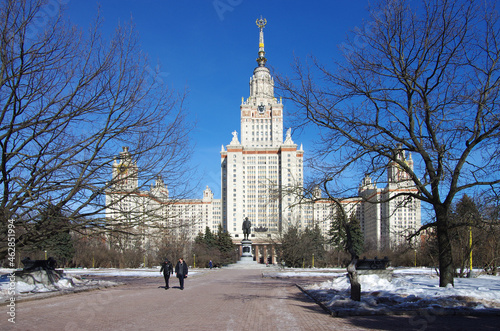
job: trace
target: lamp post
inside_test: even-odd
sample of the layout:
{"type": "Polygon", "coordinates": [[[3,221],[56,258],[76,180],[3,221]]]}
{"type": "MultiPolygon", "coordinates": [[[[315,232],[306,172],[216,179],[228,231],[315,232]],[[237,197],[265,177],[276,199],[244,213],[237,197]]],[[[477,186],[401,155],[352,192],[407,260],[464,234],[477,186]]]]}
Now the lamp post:
{"type": "Polygon", "coordinates": [[[417,252],[415,247],[414,252],[414,267],[418,266],[417,265],[417,252]]]}
{"type": "Polygon", "coordinates": [[[468,277],[471,278],[472,278],[472,267],[473,269],[472,262],[472,228],[473,227],[469,226],[469,272],[468,277]]]}

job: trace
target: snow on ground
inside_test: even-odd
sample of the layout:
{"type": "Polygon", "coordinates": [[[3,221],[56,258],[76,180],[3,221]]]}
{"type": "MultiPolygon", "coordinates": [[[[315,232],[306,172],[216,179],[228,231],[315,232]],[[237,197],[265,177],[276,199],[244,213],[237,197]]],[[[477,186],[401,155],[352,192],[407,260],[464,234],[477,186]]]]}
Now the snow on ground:
{"type": "Polygon", "coordinates": [[[56,294],[74,292],[102,288],[119,285],[122,283],[103,280],[98,280],[88,279],[75,275],[64,274],[58,281],[53,284],[43,284],[41,283],[31,284],[21,281],[14,281],[15,277],[10,277],[15,269],[0,269],[0,303],[7,302],[13,298],[16,300],[31,298],[56,294]],[[15,290],[15,296],[12,294],[15,290]]]}
{"type": "MultiPolygon", "coordinates": [[[[111,277],[163,277],[159,271],[159,267],[155,268],[125,269],[116,269],[110,268],[102,269],[98,268],[72,269],[69,268],[64,270],[64,275],[59,281],[52,285],[36,284],[30,284],[20,281],[11,284],[9,276],[17,269],[4,269],[0,268],[0,303],[9,301],[14,287],[16,294],[16,300],[27,298],[38,295],[51,293],[56,294],[62,292],[71,292],[88,290],[119,285],[123,283],[112,281],[92,279],[92,276],[111,277]]],[[[190,270],[188,274],[194,275],[199,272],[190,270]]]]}
{"type": "Polygon", "coordinates": [[[337,277],[342,274],[345,274],[345,269],[308,269],[289,268],[285,269],[282,269],[278,272],[263,272],[264,277],[277,278],[285,278],[308,277],[337,277]]]}
{"type": "MultiPolygon", "coordinates": [[[[496,276],[481,275],[474,278],[455,278],[454,287],[450,286],[443,288],[439,287],[439,278],[432,269],[424,268],[394,269],[392,282],[375,275],[364,275],[360,277],[361,289],[361,302],[350,300],[350,283],[347,277],[347,273],[332,273],[332,280],[305,286],[301,288],[327,310],[335,315],[386,314],[398,314],[426,310],[435,315],[450,314],[500,314],[500,277],[496,276]]],[[[283,275],[288,278],[291,275],[283,275]]],[[[303,276],[308,274],[303,272],[303,276]]]]}

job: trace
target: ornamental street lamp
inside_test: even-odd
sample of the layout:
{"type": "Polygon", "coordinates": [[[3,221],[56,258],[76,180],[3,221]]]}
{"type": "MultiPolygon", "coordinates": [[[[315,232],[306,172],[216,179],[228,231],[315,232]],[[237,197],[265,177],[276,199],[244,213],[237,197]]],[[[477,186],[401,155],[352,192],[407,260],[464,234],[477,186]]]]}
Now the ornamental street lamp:
{"type": "Polygon", "coordinates": [[[468,278],[472,278],[472,267],[473,269],[472,260],[472,228],[473,227],[469,226],[469,271],[468,278]]]}

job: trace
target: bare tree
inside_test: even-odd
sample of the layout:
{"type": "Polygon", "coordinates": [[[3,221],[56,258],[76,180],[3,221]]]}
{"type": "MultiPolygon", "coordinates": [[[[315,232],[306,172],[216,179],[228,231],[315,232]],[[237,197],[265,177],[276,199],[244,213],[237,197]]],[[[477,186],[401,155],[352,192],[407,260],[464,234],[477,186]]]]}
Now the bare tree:
{"type": "MultiPolygon", "coordinates": [[[[0,150],[1,154],[0,185],[0,242],[7,243],[7,226],[9,222],[16,226],[16,247],[28,246],[47,237],[43,227],[36,227],[36,216],[50,204],[68,219],[71,230],[110,227],[104,217],[105,203],[105,191],[117,182],[111,176],[114,157],[123,146],[129,146],[132,157],[140,169],[139,188],[161,173],[169,184],[176,183],[187,169],[184,164],[190,152],[188,142],[190,127],[186,121],[183,103],[185,96],[169,89],[150,68],[132,26],[119,26],[108,41],[101,34],[99,17],[84,33],[64,19],[62,12],[52,15],[46,15],[47,0],[2,1],[0,9],[1,24],[0,37],[1,74],[0,79],[0,150]]],[[[0,258],[6,257],[7,245],[0,246],[0,258]]]]}
{"type": "MultiPolygon", "coordinates": [[[[329,200],[331,200],[336,209],[335,219],[333,221],[337,229],[342,248],[350,255],[350,261],[347,267],[348,276],[351,286],[351,291],[350,296],[352,300],[359,301],[361,300],[361,286],[357,272],[356,265],[359,259],[359,255],[362,248],[362,236],[359,232],[359,224],[354,215],[354,214],[349,215],[339,199],[332,196],[328,189],[328,179],[323,183],[325,191],[328,195],[329,200]]],[[[335,228],[331,228],[330,234],[335,233],[335,228]]]]}
{"type": "Polygon", "coordinates": [[[404,194],[430,204],[436,219],[422,228],[436,227],[439,251],[440,287],[453,283],[454,272],[449,234],[449,214],[453,199],[459,192],[483,188],[497,190],[500,182],[499,161],[500,113],[498,101],[500,96],[500,29],[498,14],[491,2],[482,1],[427,0],[423,1],[383,0],[370,10],[371,19],[364,27],[353,32],[354,36],[342,46],[343,60],[336,62],[332,69],[312,58],[312,66],[296,60],[294,67],[295,77],[278,77],[278,84],[288,98],[294,102],[307,122],[319,126],[321,134],[321,150],[316,156],[318,160],[326,160],[328,178],[341,178],[343,174],[367,174],[380,179],[388,161],[394,162],[407,173],[418,191],[404,194]],[[412,154],[415,166],[413,171],[404,160],[398,159],[399,148],[412,154]]]}

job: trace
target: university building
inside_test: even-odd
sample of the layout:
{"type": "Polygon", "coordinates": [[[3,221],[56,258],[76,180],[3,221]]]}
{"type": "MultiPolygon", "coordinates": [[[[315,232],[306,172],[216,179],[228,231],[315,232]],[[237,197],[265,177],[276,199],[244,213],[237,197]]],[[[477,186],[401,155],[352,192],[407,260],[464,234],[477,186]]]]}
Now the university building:
{"type": "Polygon", "coordinates": [[[134,236],[134,242],[130,242],[130,247],[137,246],[138,241],[140,246],[147,249],[156,247],[166,235],[182,238],[189,241],[193,239],[208,226],[213,232],[217,231],[221,220],[221,210],[220,199],[214,199],[214,194],[208,186],[204,189],[202,199],[177,199],[170,197],[168,188],[160,176],[155,179],[148,191],[139,189],[139,170],[127,147],[123,147],[123,150],[112,166],[112,177],[115,184],[106,192],[106,217],[113,220],[113,224],[128,232],[132,232],[140,236],[134,236]]]}
{"type": "Polygon", "coordinates": [[[250,91],[248,99],[243,99],[240,106],[241,120],[240,127],[241,137],[239,141],[237,131],[233,132],[233,138],[229,145],[221,149],[221,193],[223,224],[235,240],[242,237],[242,222],[247,216],[252,223],[253,235],[263,240],[280,231],[284,222],[300,221],[300,214],[295,206],[303,184],[303,149],[293,142],[290,128],[283,142],[283,103],[274,96],[274,83],[269,70],[266,66],[263,29],[267,23],[263,18],[256,21],[259,28],[259,47],[256,67],[250,80],[250,91]]]}
{"type": "MultiPolygon", "coordinates": [[[[252,223],[252,233],[250,238],[255,245],[254,256],[273,257],[272,243],[278,239],[278,234],[290,225],[298,226],[300,230],[317,224],[327,237],[336,208],[332,201],[322,197],[319,188],[315,190],[313,199],[303,199],[303,167],[304,149],[293,141],[290,129],[283,131],[283,102],[274,95],[274,82],[266,63],[264,40],[265,19],[260,19],[256,21],[259,29],[259,39],[257,63],[249,82],[249,98],[242,98],[240,106],[240,132],[234,131],[230,143],[221,147],[221,199],[214,199],[214,194],[207,185],[200,199],[190,199],[174,200],[169,197],[168,190],[161,178],[157,178],[149,191],[139,191],[137,177],[138,169],[126,147],[113,165],[113,179],[118,178],[117,184],[107,192],[106,201],[109,207],[106,212],[108,218],[120,219],[137,227],[147,229],[147,224],[155,222],[160,225],[144,231],[143,243],[147,243],[159,230],[167,230],[172,234],[193,239],[208,226],[213,231],[217,231],[219,224],[231,234],[234,243],[238,244],[243,238],[242,223],[247,216],[252,223]]],[[[388,182],[386,188],[380,188],[367,176],[363,178],[356,198],[343,199],[341,203],[348,214],[354,213],[360,221],[366,242],[372,242],[378,248],[401,243],[403,239],[401,235],[420,226],[420,202],[398,194],[409,191],[417,192],[407,174],[395,164],[390,163],[387,170],[388,182]]],[[[413,161],[401,152],[400,157],[412,168],[413,161]]]]}
{"type": "MultiPolygon", "coordinates": [[[[387,168],[387,184],[385,188],[378,188],[375,182],[367,175],[363,179],[358,191],[359,195],[362,199],[362,203],[360,204],[359,219],[364,235],[365,243],[372,243],[378,250],[389,246],[393,247],[403,243],[407,235],[417,230],[421,224],[421,203],[419,199],[411,198],[408,193],[418,194],[417,189],[407,173],[395,162],[390,162],[387,168]]],[[[397,156],[399,160],[405,163],[409,168],[413,170],[413,161],[410,153],[407,159],[404,151],[400,151],[397,156]]]]}

